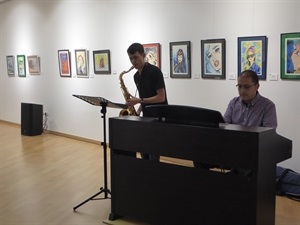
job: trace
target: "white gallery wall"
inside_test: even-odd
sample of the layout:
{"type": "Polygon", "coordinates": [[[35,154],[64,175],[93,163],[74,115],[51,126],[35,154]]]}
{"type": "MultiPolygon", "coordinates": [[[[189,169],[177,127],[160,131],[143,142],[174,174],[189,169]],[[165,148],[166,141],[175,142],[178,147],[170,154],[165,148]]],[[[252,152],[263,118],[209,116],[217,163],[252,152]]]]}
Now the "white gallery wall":
{"type": "MultiPolygon", "coordinates": [[[[229,79],[229,75],[237,76],[237,38],[251,36],[268,36],[267,67],[267,79],[261,82],[260,93],[274,101],[277,107],[278,123],[277,133],[293,141],[293,158],[280,164],[300,172],[300,80],[281,80],[280,75],[280,33],[300,32],[300,0],[241,0],[237,1],[231,0],[179,0],[173,1],[169,0],[106,0],[13,0],[0,4],[0,95],[0,120],[21,124],[21,102],[41,104],[48,113],[48,130],[99,141],[103,140],[101,108],[89,104],[72,96],[72,94],[100,96],[114,102],[125,103],[119,84],[119,74],[124,70],[128,70],[131,65],[126,52],[129,45],[134,42],[161,44],[161,68],[165,78],[169,103],[201,107],[217,110],[223,114],[230,99],[237,95],[236,80],[229,79]],[[200,41],[206,39],[226,38],[226,80],[201,79],[200,41]],[[170,78],[169,42],[191,41],[191,65],[192,77],[188,79],[170,78]],[[7,76],[6,55],[38,55],[41,59],[41,75],[30,75],[27,70],[27,77],[7,76]],[[112,75],[94,75],[93,68],[92,51],[110,49],[112,75]],[[89,49],[89,78],[76,77],[74,53],[75,49],[89,49]],[[71,50],[72,78],[60,77],[57,50],[66,49],[71,50]],[[278,80],[270,80],[270,73],[278,75],[278,80]]],[[[123,77],[129,91],[134,94],[136,89],[133,83],[133,71],[123,77]]],[[[118,116],[120,110],[108,108],[106,118],[118,116]]]]}

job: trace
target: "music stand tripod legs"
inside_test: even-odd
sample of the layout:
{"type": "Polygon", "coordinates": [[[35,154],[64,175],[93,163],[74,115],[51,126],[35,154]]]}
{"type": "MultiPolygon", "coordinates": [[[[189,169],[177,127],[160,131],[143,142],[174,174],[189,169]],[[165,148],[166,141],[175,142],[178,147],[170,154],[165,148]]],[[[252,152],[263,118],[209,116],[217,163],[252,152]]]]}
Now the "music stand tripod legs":
{"type": "Polygon", "coordinates": [[[97,200],[106,199],[110,198],[108,196],[109,193],[111,196],[111,191],[108,189],[107,184],[107,152],[106,133],[106,120],[107,102],[102,101],[101,100],[100,105],[102,108],[100,112],[102,113],[103,123],[103,130],[104,140],[101,144],[103,147],[103,151],[104,169],[104,187],[101,187],[99,192],[95,194],[81,203],[74,207],[73,208],[74,211],[79,207],[91,200],[97,200]],[[104,192],[104,197],[100,198],[94,198],[96,197],[104,192]]]}

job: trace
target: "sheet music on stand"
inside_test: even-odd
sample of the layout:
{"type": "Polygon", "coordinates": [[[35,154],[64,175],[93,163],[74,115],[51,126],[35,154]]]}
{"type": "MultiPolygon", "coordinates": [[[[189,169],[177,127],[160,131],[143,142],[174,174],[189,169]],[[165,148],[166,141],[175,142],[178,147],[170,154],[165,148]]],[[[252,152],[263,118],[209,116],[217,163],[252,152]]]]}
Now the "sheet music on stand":
{"type": "Polygon", "coordinates": [[[118,103],[114,103],[102,97],[88,96],[81,95],[77,95],[73,94],[73,96],[78,98],[84,101],[89,103],[90,104],[97,106],[101,106],[101,102],[107,103],[107,107],[114,108],[119,108],[124,109],[128,107],[126,104],[118,103]]]}

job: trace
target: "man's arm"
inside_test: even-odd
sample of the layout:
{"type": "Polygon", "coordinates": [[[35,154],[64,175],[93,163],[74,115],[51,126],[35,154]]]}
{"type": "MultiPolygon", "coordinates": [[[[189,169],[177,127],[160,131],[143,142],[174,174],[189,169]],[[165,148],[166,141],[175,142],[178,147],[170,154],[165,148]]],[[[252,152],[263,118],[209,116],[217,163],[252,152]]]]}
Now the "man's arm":
{"type": "MultiPolygon", "coordinates": [[[[143,102],[148,104],[151,103],[159,103],[164,102],[166,97],[165,94],[165,89],[163,88],[161,88],[157,90],[157,94],[154,96],[146,98],[143,98],[143,102]]],[[[128,105],[132,106],[136,104],[141,103],[141,99],[136,97],[132,96],[132,98],[128,99],[128,102],[127,100],[128,105]]]]}
{"type": "Polygon", "coordinates": [[[233,110],[233,106],[234,102],[233,104],[233,98],[229,103],[226,110],[224,114],[224,119],[225,123],[229,123],[230,125],[232,122],[233,110]]]}
{"type": "Polygon", "coordinates": [[[274,105],[273,103],[266,107],[266,108],[264,116],[262,123],[263,123],[262,126],[265,127],[269,127],[276,128],[278,124],[277,123],[277,117],[275,103],[274,105]]]}
{"type": "Polygon", "coordinates": [[[164,102],[166,97],[165,94],[165,89],[163,88],[161,88],[157,90],[157,95],[147,98],[142,99],[144,100],[144,103],[159,103],[164,102]]]}

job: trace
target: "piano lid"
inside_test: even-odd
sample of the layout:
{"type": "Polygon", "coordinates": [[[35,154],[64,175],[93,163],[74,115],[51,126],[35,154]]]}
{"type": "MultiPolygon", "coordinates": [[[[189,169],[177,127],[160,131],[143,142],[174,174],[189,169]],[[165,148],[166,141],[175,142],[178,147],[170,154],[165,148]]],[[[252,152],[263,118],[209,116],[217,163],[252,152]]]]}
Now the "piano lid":
{"type": "Polygon", "coordinates": [[[225,123],[224,119],[222,115],[219,111],[209,109],[190,106],[178,105],[150,105],[145,107],[145,114],[149,117],[153,117],[158,118],[160,122],[179,124],[199,126],[214,127],[218,128],[220,123],[225,123]]]}

